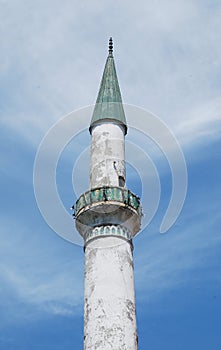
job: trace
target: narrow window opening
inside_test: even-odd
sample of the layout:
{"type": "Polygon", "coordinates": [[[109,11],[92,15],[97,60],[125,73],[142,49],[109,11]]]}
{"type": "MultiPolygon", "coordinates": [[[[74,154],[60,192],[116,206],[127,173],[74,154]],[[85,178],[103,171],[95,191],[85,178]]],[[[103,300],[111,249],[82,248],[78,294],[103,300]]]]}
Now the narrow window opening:
{"type": "Polygon", "coordinates": [[[119,177],[119,185],[120,187],[124,187],[125,185],[125,181],[124,177],[120,176],[119,177]]]}

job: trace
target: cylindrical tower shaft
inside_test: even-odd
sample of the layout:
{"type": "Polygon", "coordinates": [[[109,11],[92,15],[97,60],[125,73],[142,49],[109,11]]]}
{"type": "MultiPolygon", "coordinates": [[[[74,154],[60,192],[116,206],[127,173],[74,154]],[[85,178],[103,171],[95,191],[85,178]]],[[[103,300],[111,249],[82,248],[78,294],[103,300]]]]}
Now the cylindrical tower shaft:
{"type": "Polygon", "coordinates": [[[104,122],[95,126],[92,131],[91,148],[90,173],[90,184],[91,188],[106,186],[125,186],[125,160],[124,162],[125,154],[124,131],[122,126],[113,122],[104,122]]]}
{"type": "Polygon", "coordinates": [[[85,279],[84,334],[84,350],[103,349],[101,350],[118,349],[133,350],[137,349],[136,316],[135,309],[134,286],[133,260],[131,246],[128,242],[119,238],[111,237],[96,239],[86,246],[85,251],[85,279]]]}
{"type": "MultiPolygon", "coordinates": [[[[135,350],[137,346],[136,319],[134,291],[134,279],[132,249],[132,244],[129,239],[126,240],[121,238],[126,229],[118,225],[103,225],[102,217],[100,223],[93,230],[99,233],[102,227],[104,232],[94,240],[89,241],[85,247],[85,271],[84,346],[86,350],[93,349],[120,349],[135,350]],[[122,236],[110,236],[113,231],[120,232],[122,236]]],[[[91,188],[95,188],[107,186],[124,186],[125,182],[125,153],[124,130],[122,126],[116,123],[107,121],[99,123],[92,128],[90,172],[90,182],[91,188]]],[[[132,237],[128,230],[127,230],[128,238],[132,237]]],[[[117,215],[114,208],[113,217],[117,215]]]]}

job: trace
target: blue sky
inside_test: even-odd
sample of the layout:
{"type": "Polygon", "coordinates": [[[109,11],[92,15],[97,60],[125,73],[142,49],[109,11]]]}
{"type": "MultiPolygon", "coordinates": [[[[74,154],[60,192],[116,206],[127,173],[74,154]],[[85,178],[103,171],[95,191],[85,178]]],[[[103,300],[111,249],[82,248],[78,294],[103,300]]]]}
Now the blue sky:
{"type": "MultiPolygon", "coordinates": [[[[44,221],[36,204],[33,187],[33,168],[35,156],[41,140],[52,125],[66,114],[95,102],[107,53],[107,40],[112,35],[114,39],[115,61],[124,102],[149,110],[160,117],[176,136],[181,145],[185,156],[188,172],[188,191],[182,212],[174,226],[165,235],[159,234],[159,227],[169,202],[171,191],[171,173],[165,158],[159,151],[155,150],[147,139],[132,132],[128,133],[127,140],[138,143],[151,157],[158,171],[161,183],[161,196],[158,210],[150,224],[134,241],[135,278],[138,328],[140,349],[209,349],[219,349],[221,345],[220,325],[221,321],[221,298],[220,173],[221,127],[220,123],[221,91],[220,72],[221,68],[220,25],[221,6],[218,1],[141,1],[131,4],[123,0],[119,3],[95,1],[42,1],[34,2],[14,0],[10,2],[1,1],[0,22],[1,41],[0,79],[1,139],[1,196],[2,200],[0,242],[0,350],[53,349],[81,349],[83,340],[83,248],[67,242],[58,236],[44,221]]],[[[60,196],[67,210],[75,201],[72,179],[73,166],[78,156],[90,143],[90,134],[84,131],[65,149],[58,164],[57,183],[60,196]]],[[[128,187],[140,194],[142,182],[137,171],[128,165],[128,187]]],[[[81,160],[81,175],[78,180],[79,189],[87,185],[89,164],[81,160]]]]}

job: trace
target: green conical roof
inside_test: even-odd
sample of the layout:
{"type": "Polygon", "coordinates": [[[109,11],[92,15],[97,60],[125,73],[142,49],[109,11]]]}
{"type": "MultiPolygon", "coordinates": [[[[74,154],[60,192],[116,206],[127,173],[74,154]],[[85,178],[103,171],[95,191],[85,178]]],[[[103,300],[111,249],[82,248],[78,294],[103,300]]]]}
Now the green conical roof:
{"type": "Polygon", "coordinates": [[[120,88],[118,82],[112,51],[113,48],[112,39],[110,39],[109,44],[109,54],[107,58],[105,67],[100,87],[93,114],[91,121],[90,128],[90,132],[94,125],[103,120],[111,120],[119,123],[124,126],[126,135],[127,129],[126,120],[121,97],[120,88]]]}

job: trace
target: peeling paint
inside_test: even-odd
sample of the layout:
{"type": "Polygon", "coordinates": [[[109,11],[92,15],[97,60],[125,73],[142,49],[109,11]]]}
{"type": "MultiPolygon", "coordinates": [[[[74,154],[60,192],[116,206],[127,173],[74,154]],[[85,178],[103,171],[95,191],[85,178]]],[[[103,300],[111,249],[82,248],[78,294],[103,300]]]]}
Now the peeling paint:
{"type": "MultiPolygon", "coordinates": [[[[136,313],[135,306],[134,283],[134,273],[131,240],[131,235],[134,234],[134,228],[133,217],[130,221],[126,210],[123,205],[122,209],[117,208],[113,213],[114,222],[105,222],[104,217],[99,210],[97,218],[97,222],[87,233],[89,238],[85,242],[85,274],[84,327],[84,350],[137,350],[136,313]],[[117,218],[124,213],[125,218],[122,222],[122,226],[116,224],[117,218]],[[124,237],[117,236],[117,232],[122,232],[128,235],[124,237]],[[96,236],[96,232],[100,232],[100,234],[96,236]],[[103,235],[101,238],[101,227],[103,235]],[[110,232],[114,232],[112,236],[110,232]]],[[[125,165],[124,134],[125,130],[120,126],[111,122],[94,125],[92,133],[90,173],[90,184],[91,188],[96,188],[106,186],[117,186],[125,182],[125,165]]],[[[106,205],[104,210],[108,210],[108,205],[106,205]]]]}
{"type": "Polygon", "coordinates": [[[125,177],[125,166],[124,159],[125,155],[124,142],[124,132],[122,128],[118,125],[111,123],[107,123],[101,124],[93,128],[92,136],[91,149],[90,176],[90,180],[91,188],[110,185],[113,186],[119,186],[119,176],[125,177]],[[117,164],[118,170],[114,169],[113,164],[114,160],[117,164]]]}
{"type": "Polygon", "coordinates": [[[134,289],[134,280],[131,247],[129,243],[114,237],[107,237],[104,239],[98,239],[89,243],[85,250],[85,346],[85,350],[94,349],[104,350],[113,349],[120,349],[133,350],[137,349],[136,319],[134,289]]]}

